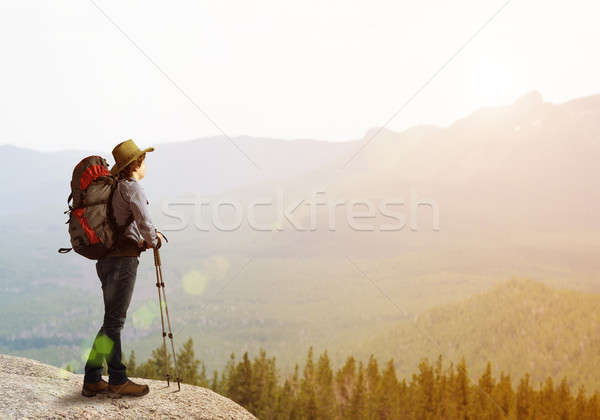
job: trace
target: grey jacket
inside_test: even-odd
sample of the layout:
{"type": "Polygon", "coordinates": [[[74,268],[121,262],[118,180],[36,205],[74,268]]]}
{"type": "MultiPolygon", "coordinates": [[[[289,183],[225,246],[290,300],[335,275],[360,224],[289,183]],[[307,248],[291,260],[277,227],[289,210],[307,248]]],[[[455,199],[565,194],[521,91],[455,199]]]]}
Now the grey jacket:
{"type": "MultiPolygon", "coordinates": [[[[122,240],[132,241],[136,244],[139,251],[144,250],[143,242],[153,247],[157,246],[158,242],[158,238],[155,225],[152,222],[149,210],[149,202],[141,185],[135,178],[131,177],[119,181],[112,199],[112,209],[117,225],[124,226],[132,216],[133,222],[124,230],[122,240]]],[[[108,255],[122,255],[124,248],[132,249],[128,246],[117,246],[116,250],[109,253],[108,255]]],[[[117,245],[123,245],[122,241],[117,245]]]]}

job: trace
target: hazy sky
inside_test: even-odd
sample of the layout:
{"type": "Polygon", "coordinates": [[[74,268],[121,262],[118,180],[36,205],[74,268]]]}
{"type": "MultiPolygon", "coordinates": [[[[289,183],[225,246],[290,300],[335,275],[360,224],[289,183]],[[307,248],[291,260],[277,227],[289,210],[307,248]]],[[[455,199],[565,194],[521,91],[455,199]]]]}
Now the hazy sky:
{"type": "MultiPolygon", "coordinates": [[[[369,128],[382,125],[504,2],[494,0],[416,1],[176,1],[97,1],[101,8],[163,68],[228,135],[264,136],[288,139],[309,138],[338,141],[360,138],[369,128]]],[[[0,33],[2,57],[0,72],[0,142],[43,150],[67,148],[109,150],[120,141],[133,137],[140,146],[220,134],[217,129],[178,92],[89,1],[3,1],[0,7],[0,33]]],[[[575,97],[600,93],[599,25],[600,3],[589,1],[552,2],[537,0],[513,0],[388,127],[397,131],[422,122],[445,125],[483,105],[511,103],[528,90],[538,89],[549,102],[562,102],[575,97]]]]}

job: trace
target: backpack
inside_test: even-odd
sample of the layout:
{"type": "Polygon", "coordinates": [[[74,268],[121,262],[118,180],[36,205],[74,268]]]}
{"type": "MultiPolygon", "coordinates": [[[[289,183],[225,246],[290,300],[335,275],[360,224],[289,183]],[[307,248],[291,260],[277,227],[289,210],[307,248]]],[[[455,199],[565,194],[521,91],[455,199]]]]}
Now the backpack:
{"type": "Polygon", "coordinates": [[[69,214],[69,218],[66,223],[69,227],[70,242],[73,248],[59,248],[58,253],[67,253],[72,249],[79,254],[89,259],[96,260],[104,256],[114,247],[119,237],[132,220],[132,218],[122,227],[118,226],[112,212],[112,196],[118,184],[118,178],[109,173],[107,161],[102,156],[88,156],[82,160],[75,166],[71,181],[71,192],[67,200],[68,209],[63,214],[69,214]],[[69,204],[72,199],[73,205],[69,204]]]}

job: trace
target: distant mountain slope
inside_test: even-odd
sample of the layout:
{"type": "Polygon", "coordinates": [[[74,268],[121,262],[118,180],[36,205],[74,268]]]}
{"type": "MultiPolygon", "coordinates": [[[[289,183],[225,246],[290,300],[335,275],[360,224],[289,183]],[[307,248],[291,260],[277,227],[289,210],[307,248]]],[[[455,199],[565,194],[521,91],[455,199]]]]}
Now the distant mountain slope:
{"type": "MultiPolygon", "coordinates": [[[[315,230],[309,229],[311,207],[302,205],[292,217],[307,230],[297,231],[283,219],[280,230],[258,231],[250,229],[245,217],[239,230],[228,232],[216,229],[204,216],[212,215],[208,205],[196,221],[193,205],[171,206],[189,217],[186,229],[166,232],[170,243],[160,250],[176,323],[185,336],[199,337],[196,352],[212,368],[222,368],[230,351],[268,349],[282,361],[296,361],[311,344],[348,354],[341,340],[353,343],[403,317],[387,305],[373,282],[412,316],[442,303],[455,302],[511,276],[527,277],[570,289],[600,292],[600,175],[600,95],[560,104],[547,103],[538,93],[529,93],[511,105],[482,108],[446,127],[418,126],[399,133],[383,129],[371,142],[372,129],[361,141],[334,143],[305,140],[291,141],[240,137],[233,140],[265,170],[261,176],[226,138],[212,138],[158,145],[149,157],[147,176],[142,183],[149,196],[155,223],[162,229],[175,221],[161,211],[161,202],[175,201],[185,192],[215,203],[224,198],[240,201],[246,217],[249,202],[273,197],[273,207],[255,206],[254,211],[259,224],[278,228],[278,191],[285,191],[284,207],[299,199],[310,200],[314,191],[325,191],[321,198],[346,202],[335,211],[336,230],[328,230],[329,207],[317,206],[315,230]],[[399,231],[359,231],[348,227],[347,210],[351,199],[369,199],[375,208],[381,199],[403,199],[406,204],[393,208],[407,220],[399,231]],[[432,231],[432,208],[424,204],[411,216],[411,190],[417,199],[437,203],[441,230],[432,231]],[[208,225],[208,231],[199,230],[194,222],[208,225]],[[412,231],[411,222],[417,220],[419,229],[412,231]]],[[[79,357],[98,327],[101,308],[100,288],[93,263],[73,253],[59,256],[55,250],[69,243],[64,211],[71,168],[80,156],[31,152],[4,146],[0,150],[0,177],[9,181],[0,186],[1,212],[14,213],[0,218],[0,301],[0,314],[6,321],[0,339],[0,352],[12,352],[61,365],[79,357]],[[23,317],[22,308],[36,308],[23,317]]],[[[153,261],[148,252],[140,260],[139,278],[130,311],[127,346],[148,357],[161,324],[155,312],[141,323],[135,314],[156,310],[153,261]]],[[[377,217],[360,223],[392,224],[396,222],[375,210],[377,217]]],[[[221,220],[230,222],[225,207],[221,220]]]]}
{"type": "Polygon", "coordinates": [[[411,372],[425,353],[433,360],[441,353],[446,360],[458,362],[463,355],[476,376],[483,371],[488,360],[515,378],[529,372],[535,382],[544,381],[548,375],[560,380],[565,375],[572,386],[585,385],[587,390],[600,390],[600,295],[554,289],[537,282],[525,280],[511,280],[484,293],[477,294],[462,302],[438,307],[425,312],[414,322],[406,321],[362,343],[359,350],[363,355],[373,352],[379,357],[394,358],[402,372],[411,372]]]}
{"type": "MultiPolygon", "coordinates": [[[[159,144],[152,144],[156,150],[148,154],[147,173],[144,185],[150,199],[158,199],[166,194],[173,198],[182,193],[195,193],[200,195],[215,194],[260,183],[280,182],[290,177],[303,175],[318,168],[334,166],[356,146],[357,141],[331,142],[299,139],[287,141],[274,139],[241,136],[230,140],[224,137],[213,137],[159,144]],[[252,160],[245,158],[244,153],[252,160]]],[[[4,183],[0,189],[0,214],[26,211],[35,205],[50,206],[62,205],[70,189],[69,183],[74,166],[85,156],[96,154],[105,157],[110,165],[114,163],[112,154],[98,151],[72,150],[53,152],[42,152],[10,145],[0,145],[0,179],[10,179],[11,183],[4,183]]],[[[140,147],[150,146],[139,139],[134,139],[140,147]]]]}
{"type": "Polygon", "coordinates": [[[9,145],[0,145],[0,178],[2,182],[0,189],[0,216],[10,213],[26,213],[49,207],[66,206],[66,200],[70,191],[70,179],[74,166],[82,157],[93,153],[82,151],[41,152],[9,145]]]}

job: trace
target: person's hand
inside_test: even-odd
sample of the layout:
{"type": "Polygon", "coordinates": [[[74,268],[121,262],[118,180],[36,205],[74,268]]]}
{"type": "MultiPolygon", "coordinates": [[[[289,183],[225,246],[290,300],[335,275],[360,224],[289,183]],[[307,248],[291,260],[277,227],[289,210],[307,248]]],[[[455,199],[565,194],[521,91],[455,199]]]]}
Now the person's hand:
{"type": "Polygon", "coordinates": [[[156,230],[157,235],[158,239],[158,242],[156,248],[158,249],[160,248],[162,244],[162,240],[163,240],[168,243],[168,241],[167,239],[160,231],[156,230]]]}

